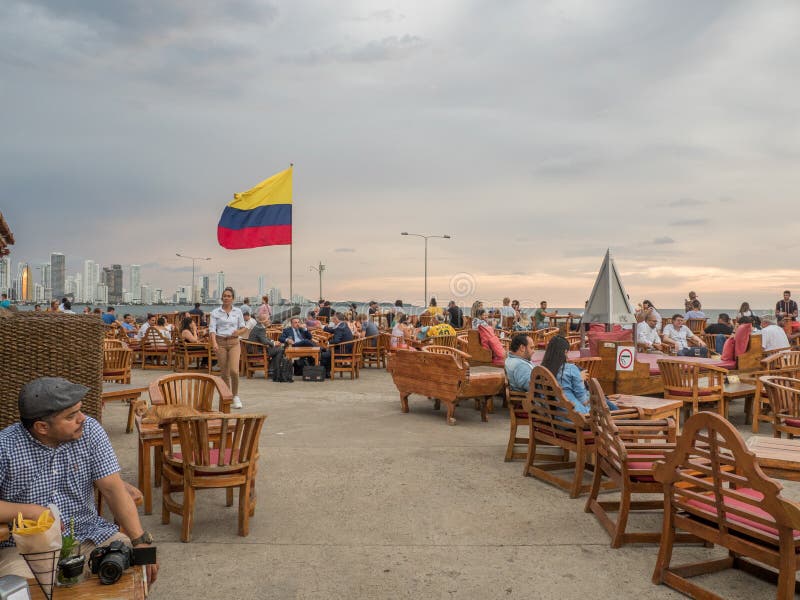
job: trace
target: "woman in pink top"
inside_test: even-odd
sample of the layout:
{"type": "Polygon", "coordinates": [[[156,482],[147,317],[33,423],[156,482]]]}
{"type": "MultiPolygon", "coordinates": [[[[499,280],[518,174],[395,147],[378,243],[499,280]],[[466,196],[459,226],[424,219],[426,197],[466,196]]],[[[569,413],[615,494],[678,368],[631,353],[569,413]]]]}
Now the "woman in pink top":
{"type": "Polygon", "coordinates": [[[262,296],[262,304],[259,306],[257,315],[259,322],[265,317],[271,320],[272,313],[269,304],[269,300],[268,296],[262,296]]]}

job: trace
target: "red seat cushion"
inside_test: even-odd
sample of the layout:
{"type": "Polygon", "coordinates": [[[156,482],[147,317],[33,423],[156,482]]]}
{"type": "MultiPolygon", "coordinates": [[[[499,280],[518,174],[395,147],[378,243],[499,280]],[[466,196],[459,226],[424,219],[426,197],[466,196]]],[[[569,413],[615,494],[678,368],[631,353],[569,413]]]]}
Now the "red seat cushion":
{"type": "Polygon", "coordinates": [[[733,337],[726,339],[721,356],[721,360],[725,362],[730,361],[735,361],[735,354],[734,349],[735,341],[733,337]]]}
{"type": "Polygon", "coordinates": [[[515,414],[514,412],[516,418],[521,419],[527,420],[528,416],[528,413],[523,411],[515,411],[515,414]]]}
{"type": "Polygon", "coordinates": [[[485,325],[481,325],[478,329],[479,334],[482,347],[491,350],[493,358],[492,363],[497,366],[504,366],[505,356],[505,351],[501,342],[492,329],[485,325]]]}
{"type": "MultiPolygon", "coordinates": [[[[725,505],[753,515],[766,520],[774,522],[774,518],[770,514],[758,507],[746,503],[731,497],[725,496],[724,501],[725,505]]],[[[769,534],[778,537],[778,532],[777,528],[769,526],[736,514],[726,513],[729,520],[769,534]]],[[[692,499],[687,502],[688,505],[701,509],[710,513],[709,518],[714,518],[717,514],[717,510],[715,505],[706,503],[699,500],[692,499]]],[[[764,496],[759,491],[749,488],[738,488],[736,492],[748,496],[757,500],[761,500],[764,496]]],[[[793,529],[793,537],[796,544],[800,543],[800,531],[793,529]]],[[[708,499],[713,502],[713,496],[708,499]]]]}
{"type": "MultiPolygon", "coordinates": [[[[652,471],[653,467],[654,461],[636,461],[627,463],[628,468],[632,470],[645,470],[652,471]]],[[[655,480],[652,475],[639,474],[637,475],[632,475],[631,478],[634,481],[644,483],[654,482],[655,480]]],[[[640,458],[653,458],[648,456],[640,458]]]]}
{"type": "Polygon", "coordinates": [[[789,426],[794,427],[800,427],[800,419],[793,419],[789,418],[784,420],[784,423],[789,426]]]}

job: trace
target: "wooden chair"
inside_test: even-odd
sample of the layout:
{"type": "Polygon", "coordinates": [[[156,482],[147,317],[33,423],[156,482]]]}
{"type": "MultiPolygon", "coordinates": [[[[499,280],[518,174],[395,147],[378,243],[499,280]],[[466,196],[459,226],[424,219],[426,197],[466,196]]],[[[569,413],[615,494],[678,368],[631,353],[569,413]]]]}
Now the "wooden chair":
{"type": "Polygon", "coordinates": [[[123,348],[127,347],[127,346],[124,340],[117,338],[109,338],[107,337],[103,339],[103,350],[110,349],[123,348]]]}
{"type": "Polygon", "coordinates": [[[686,324],[689,329],[696,335],[702,334],[706,326],[707,322],[707,318],[691,318],[686,320],[686,324]]]}
{"type": "Polygon", "coordinates": [[[419,326],[431,326],[436,324],[435,315],[426,313],[419,315],[419,326]]]}
{"type": "Polygon", "coordinates": [[[656,466],[654,476],[664,487],[664,519],[660,549],[653,577],[653,583],[663,584],[694,598],[719,598],[719,596],[693,582],[689,578],[730,568],[738,568],[778,583],[776,598],[783,600],[794,598],[796,589],[800,591],[795,579],[800,557],[800,506],[782,497],[780,484],[766,476],[734,427],[719,415],[705,412],[694,415],[685,424],[675,450],[656,466]],[[672,567],[672,551],[678,529],[688,532],[706,542],[728,548],[728,557],[672,567]],[[778,570],[777,574],[761,565],[778,570]]]}
{"type": "Polygon", "coordinates": [[[170,339],[164,336],[159,330],[154,327],[149,327],[141,341],[139,351],[142,369],[163,369],[168,368],[172,363],[172,353],[173,347],[170,339]],[[154,359],[153,363],[148,365],[147,358],[154,359]]]}
{"type": "MultiPolygon", "coordinates": [[[[523,401],[523,406],[528,415],[528,421],[530,433],[526,464],[522,474],[532,476],[567,490],[572,498],[576,498],[582,493],[589,491],[590,485],[582,483],[584,472],[593,452],[593,439],[589,423],[583,415],[575,411],[573,405],[565,396],[555,377],[544,367],[538,366],[532,369],[530,387],[523,401]],[[537,454],[536,450],[539,443],[562,449],[562,456],[537,454]],[[556,473],[565,470],[572,470],[573,474],[571,478],[556,473]],[[570,461],[570,452],[575,453],[576,457],[575,461],[570,461]]],[[[617,418],[627,414],[632,418],[637,418],[639,413],[636,409],[615,411],[617,418]]]]}
{"type": "Polygon", "coordinates": [[[163,466],[162,523],[169,524],[171,513],[181,514],[182,520],[181,540],[188,543],[191,539],[196,489],[223,488],[227,490],[226,505],[231,506],[233,502],[233,488],[239,488],[238,535],[246,537],[249,533],[249,520],[255,510],[255,478],[260,434],[266,415],[243,415],[227,416],[220,421],[220,439],[231,441],[222,448],[209,448],[210,434],[210,422],[217,419],[214,415],[193,416],[165,421],[163,428],[163,466]],[[173,432],[176,428],[180,445],[180,452],[173,451],[173,432]],[[174,492],[182,492],[182,503],[172,498],[174,492]]]}
{"type": "Polygon", "coordinates": [[[578,334],[567,334],[566,338],[569,344],[569,350],[580,350],[581,346],[581,336],[578,334]]]}
{"type": "Polygon", "coordinates": [[[455,335],[440,335],[436,336],[433,336],[425,339],[423,344],[427,345],[446,346],[452,348],[458,348],[458,337],[455,335]]]}
{"type": "Polygon", "coordinates": [[[725,417],[727,412],[723,392],[725,377],[728,371],[725,369],[705,364],[692,363],[678,360],[661,359],[657,361],[663,379],[664,391],[664,398],[682,400],[685,408],[689,408],[689,415],[696,414],[700,409],[701,404],[705,405],[716,402],[719,414],[725,417]],[[706,382],[701,388],[700,383],[701,376],[706,382]]]}
{"type": "Polygon", "coordinates": [[[243,370],[246,378],[251,379],[257,371],[264,371],[264,379],[268,379],[270,358],[268,352],[269,347],[261,343],[249,340],[241,340],[241,359],[243,362],[243,370]]]}
{"type": "Polygon", "coordinates": [[[524,400],[528,392],[513,390],[506,384],[506,403],[509,411],[510,433],[504,460],[508,462],[518,459],[526,459],[529,441],[529,437],[520,437],[517,432],[520,426],[528,426],[528,413],[524,408],[524,400]],[[525,450],[521,451],[517,450],[517,446],[524,445],[525,450]]]}
{"type": "Polygon", "coordinates": [[[673,419],[648,421],[644,420],[614,420],[608,407],[605,395],[597,379],[591,379],[589,383],[591,408],[590,421],[594,439],[596,458],[592,487],[585,508],[585,512],[592,512],[611,537],[611,548],[618,548],[627,543],[656,543],[660,541],[661,531],[626,533],[630,511],[645,510],[650,511],[663,509],[663,500],[631,500],[634,494],[661,494],[664,487],[653,478],[653,469],[655,460],[661,460],[673,449],[676,438],[676,425],[673,419]],[[620,501],[603,501],[598,498],[604,476],[608,478],[620,492],[620,501]],[[616,523],[608,514],[612,512],[618,512],[616,523]]]}
{"type": "MultiPolygon", "coordinates": [[[[230,413],[233,396],[228,387],[220,377],[198,373],[179,373],[161,376],[149,384],[150,404],[187,404],[202,412],[213,412],[214,397],[218,395],[218,411],[222,413],[230,413]]],[[[151,451],[161,446],[161,432],[157,424],[143,424],[138,416],[135,420],[138,436],[138,486],[144,494],[145,515],[152,512],[152,489],[150,480],[151,466],[151,451]]],[[[156,450],[154,460],[153,483],[157,488],[161,480],[161,452],[156,450]]]]}
{"type": "Polygon", "coordinates": [[[785,433],[790,438],[800,435],[800,379],[786,376],[773,375],[759,377],[766,392],[771,408],[771,413],[774,437],[779,438],[785,433]]]}
{"type": "Polygon", "coordinates": [[[544,349],[552,338],[559,334],[559,329],[557,328],[547,328],[534,331],[532,336],[535,348],[544,349]]]}
{"type": "Polygon", "coordinates": [[[719,354],[716,349],[717,339],[718,335],[722,335],[724,337],[728,337],[723,334],[712,334],[700,333],[696,335],[698,335],[703,341],[706,345],[709,351],[709,355],[713,353],[715,354],[719,354]]]}
{"type": "Polygon", "coordinates": [[[761,421],[772,423],[773,419],[769,402],[761,377],[773,375],[794,378],[800,378],[800,351],[782,350],[763,358],[760,362],[764,369],[748,373],[755,383],[756,388],[753,405],[752,431],[758,434],[761,421]]]}
{"type": "Polygon", "coordinates": [[[129,384],[131,380],[132,356],[133,354],[131,350],[120,345],[119,347],[103,350],[103,382],[114,382],[124,384],[129,384]]]}
{"type": "Polygon", "coordinates": [[[578,358],[570,359],[567,361],[574,364],[582,370],[587,372],[589,379],[598,377],[602,361],[601,357],[582,357],[578,358]]]}
{"type": "Polygon", "coordinates": [[[335,378],[336,373],[340,373],[340,379],[345,372],[350,374],[350,379],[358,378],[360,366],[363,359],[362,355],[364,340],[363,338],[358,338],[351,341],[334,344],[327,346],[331,353],[331,379],[335,378]]]}
{"type": "Polygon", "coordinates": [[[386,356],[388,351],[389,339],[392,334],[383,332],[374,337],[375,341],[374,345],[367,341],[373,338],[364,338],[366,341],[362,349],[363,363],[364,367],[370,367],[374,365],[379,368],[385,368],[386,364],[386,356]]]}
{"type": "Polygon", "coordinates": [[[210,343],[200,342],[186,342],[179,337],[173,346],[174,367],[174,371],[185,372],[192,370],[206,370],[207,374],[211,374],[212,362],[212,351],[210,343]]]}

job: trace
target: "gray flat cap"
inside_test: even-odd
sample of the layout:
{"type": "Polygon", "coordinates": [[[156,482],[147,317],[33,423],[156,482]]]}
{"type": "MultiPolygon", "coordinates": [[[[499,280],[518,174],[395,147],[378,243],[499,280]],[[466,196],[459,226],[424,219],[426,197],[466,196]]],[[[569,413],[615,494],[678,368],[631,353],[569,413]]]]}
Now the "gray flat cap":
{"type": "Polygon", "coordinates": [[[57,377],[40,377],[26,384],[20,391],[18,403],[20,417],[27,419],[35,419],[64,410],[80,402],[89,390],[86,386],[73,383],[63,378],[57,377]]]}

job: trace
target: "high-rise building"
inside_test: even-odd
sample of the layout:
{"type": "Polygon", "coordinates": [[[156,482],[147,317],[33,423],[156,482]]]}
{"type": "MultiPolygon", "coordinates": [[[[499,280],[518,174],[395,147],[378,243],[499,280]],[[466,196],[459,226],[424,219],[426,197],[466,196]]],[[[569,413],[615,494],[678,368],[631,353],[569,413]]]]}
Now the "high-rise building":
{"type": "Polygon", "coordinates": [[[199,276],[198,285],[200,292],[200,297],[199,301],[204,303],[210,301],[210,277],[206,275],[199,276]]]}
{"type": "Polygon", "coordinates": [[[115,264],[103,271],[107,273],[106,281],[105,282],[108,288],[108,301],[112,304],[118,304],[122,302],[123,280],[123,273],[121,265],[115,264]]]}
{"type": "Polygon", "coordinates": [[[275,287],[276,288],[270,288],[268,292],[271,306],[276,306],[280,304],[281,297],[281,293],[280,289],[275,287]]]}
{"type": "Polygon", "coordinates": [[[141,304],[145,305],[149,305],[153,303],[152,292],[152,287],[146,284],[140,286],[140,293],[139,295],[141,304]]]}
{"type": "Polygon", "coordinates": [[[33,300],[34,286],[34,279],[29,263],[19,263],[18,268],[18,274],[17,278],[18,284],[18,290],[17,297],[18,301],[26,302],[33,300]]]}
{"type": "Polygon", "coordinates": [[[6,257],[0,257],[0,293],[4,293],[9,294],[9,290],[11,287],[11,281],[12,277],[11,270],[11,263],[9,257],[5,256],[6,257]]]}
{"type": "Polygon", "coordinates": [[[65,255],[62,253],[51,253],[50,260],[50,286],[52,290],[51,295],[55,298],[59,299],[64,296],[65,289],[66,265],[65,255]]]}
{"type": "Polygon", "coordinates": [[[108,295],[109,297],[108,287],[105,283],[97,284],[97,291],[95,301],[104,304],[108,304],[108,295]]]}
{"type": "Polygon", "coordinates": [[[83,278],[80,272],[74,275],[74,281],[75,293],[74,297],[76,301],[80,301],[83,297],[83,278]]]}
{"type": "Polygon", "coordinates": [[[77,298],[75,283],[75,275],[68,275],[65,279],[64,292],[64,296],[68,297],[77,298]]]}
{"type": "Polygon", "coordinates": [[[160,288],[155,288],[153,292],[153,303],[156,304],[162,304],[163,302],[163,290],[160,288]]]}
{"type": "Polygon", "coordinates": [[[131,302],[135,303],[141,301],[140,265],[136,264],[130,264],[129,288],[131,293],[131,302]]]}
{"type": "Polygon", "coordinates": [[[223,271],[219,271],[216,275],[216,286],[215,297],[217,300],[221,299],[222,293],[225,287],[225,276],[223,271]]]}
{"type": "Polygon", "coordinates": [[[95,262],[92,260],[85,260],[83,266],[83,284],[82,297],[83,302],[90,304],[94,302],[96,291],[96,284],[94,280],[94,270],[95,262]]]}
{"type": "Polygon", "coordinates": [[[258,275],[258,294],[259,298],[263,297],[266,293],[266,279],[264,275],[258,275]]]}

